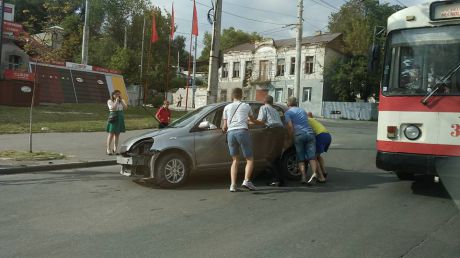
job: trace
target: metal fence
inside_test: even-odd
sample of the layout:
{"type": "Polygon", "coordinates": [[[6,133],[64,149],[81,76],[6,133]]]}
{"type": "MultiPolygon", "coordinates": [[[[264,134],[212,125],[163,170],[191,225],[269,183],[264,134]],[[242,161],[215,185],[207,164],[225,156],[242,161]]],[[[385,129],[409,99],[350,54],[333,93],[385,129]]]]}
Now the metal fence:
{"type": "Polygon", "coordinates": [[[324,118],[339,119],[362,120],[372,120],[374,121],[378,119],[378,103],[358,102],[323,102],[322,114],[324,118]]]}

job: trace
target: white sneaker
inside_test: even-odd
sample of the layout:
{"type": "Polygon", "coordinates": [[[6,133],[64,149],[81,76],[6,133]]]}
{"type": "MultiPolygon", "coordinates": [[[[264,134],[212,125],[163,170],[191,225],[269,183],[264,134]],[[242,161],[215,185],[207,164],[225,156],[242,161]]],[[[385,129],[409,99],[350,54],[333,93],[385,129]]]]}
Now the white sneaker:
{"type": "Polygon", "coordinates": [[[131,176],[131,172],[126,171],[126,170],[122,168],[121,167],[120,172],[121,175],[130,177],[131,176]]]}
{"type": "Polygon", "coordinates": [[[231,185],[229,191],[232,192],[236,192],[237,190],[236,185],[231,185]]]}
{"type": "Polygon", "coordinates": [[[256,188],[252,182],[251,181],[247,181],[245,180],[242,185],[242,187],[243,187],[249,190],[254,191],[256,190],[256,188]]]}

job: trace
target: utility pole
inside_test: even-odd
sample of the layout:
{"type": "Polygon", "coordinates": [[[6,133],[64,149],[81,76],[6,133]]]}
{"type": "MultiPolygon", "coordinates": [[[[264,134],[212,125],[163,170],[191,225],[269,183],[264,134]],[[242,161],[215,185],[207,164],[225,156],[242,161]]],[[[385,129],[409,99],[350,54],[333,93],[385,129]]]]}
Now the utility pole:
{"type": "Polygon", "coordinates": [[[3,29],[4,13],[4,0],[0,0],[0,9],[1,7],[0,14],[0,73],[1,73],[0,77],[4,78],[3,77],[3,64],[2,60],[3,42],[3,35],[4,27],[3,29]]]}
{"type": "Polygon", "coordinates": [[[303,0],[298,0],[298,20],[297,24],[296,51],[295,69],[294,90],[294,95],[299,103],[300,105],[301,97],[300,83],[301,65],[301,59],[302,41],[303,19],[303,0]]]}
{"type": "Polygon", "coordinates": [[[181,74],[180,65],[180,53],[178,50],[177,55],[177,72],[176,70],[177,75],[180,75],[181,74]]]}
{"type": "Polygon", "coordinates": [[[220,40],[222,9],[222,0],[215,0],[214,5],[215,10],[214,11],[213,31],[211,47],[209,61],[208,88],[207,89],[207,104],[215,103],[217,102],[218,86],[218,77],[220,44],[220,40]]]}
{"type": "Polygon", "coordinates": [[[89,11],[90,13],[89,6],[89,2],[90,1],[86,0],[85,7],[85,12],[84,29],[83,33],[82,50],[82,58],[81,63],[87,65],[88,63],[88,55],[89,35],[89,11]]]}
{"type": "Polygon", "coordinates": [[[127,25],[125,25],[124,30],[124,49],[127,49],[127,38],[128,30],[127,25]]]}
{"type": "Polygon", "coordinates": [[[143,83],[143,72],[144,54],[145,35],[146,23],[146,19],[145,14],[144,12],[143,19],[143,29],[141,47],[141,51],[140,70],[140,81],[138,91],[138,106],[142,105],[141,104],[141,96],[142,90],[141,90],[143,83]]]}

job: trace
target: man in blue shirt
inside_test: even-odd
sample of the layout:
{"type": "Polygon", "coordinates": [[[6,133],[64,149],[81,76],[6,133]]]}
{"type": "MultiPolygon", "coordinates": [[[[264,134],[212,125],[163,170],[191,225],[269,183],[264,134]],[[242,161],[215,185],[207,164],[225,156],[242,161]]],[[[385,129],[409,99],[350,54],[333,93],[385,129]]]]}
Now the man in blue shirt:
{"type": "Polygon", "coordinates": [[[296,151],[297,160],[299,169],[302,175],[301,183],[306,184],[311,184],[315,179],[322,183],[326,181],[325,180],[321,173],[318,180],[316,157],[316,149],[315,134],[308,122],[308,117],[306,111],[298,107],[297,99],[294,97],[289,97],[288,102],[289,110],[285,114],[286,125],[290,139],[293,139],[296,151]],[[306,175],[306,168],[305,161],[308,161],[312,169],[312,177],[307,182],[306,175]]]}

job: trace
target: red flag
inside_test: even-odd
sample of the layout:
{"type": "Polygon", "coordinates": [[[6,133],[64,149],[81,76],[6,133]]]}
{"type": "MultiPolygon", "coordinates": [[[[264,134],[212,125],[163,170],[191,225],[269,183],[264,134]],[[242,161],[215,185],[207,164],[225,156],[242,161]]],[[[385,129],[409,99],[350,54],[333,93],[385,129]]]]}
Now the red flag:
{"type": "Polygon", "coordinates": [[[194,0],[193,13],[192,30],[192,34],[196,36],[198,36],[198,27],[197,12],[196,7],[195,0],[194,0]]]}
{"type": "Polygon", "coordinates": [[[174,37],[175,28],[174,15],[174,8],[172,3],[172,9],[171,20],[171,24],[170,39],[172,40],[174,37]]]}
{"type": "Polygon", "coordinates": [[[152,44],[153,43],[154,43],[159,40],[159,38],[156,27],[156,20],[154,12],[153,11],[152,24],[152,28],[151,39],[150,39],[152,44]]]}

